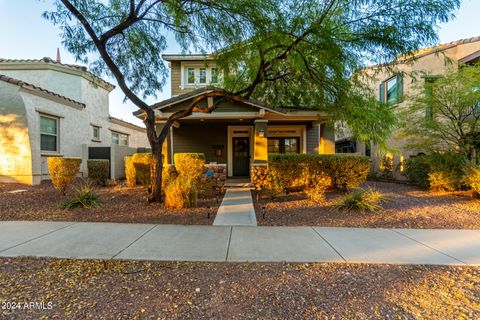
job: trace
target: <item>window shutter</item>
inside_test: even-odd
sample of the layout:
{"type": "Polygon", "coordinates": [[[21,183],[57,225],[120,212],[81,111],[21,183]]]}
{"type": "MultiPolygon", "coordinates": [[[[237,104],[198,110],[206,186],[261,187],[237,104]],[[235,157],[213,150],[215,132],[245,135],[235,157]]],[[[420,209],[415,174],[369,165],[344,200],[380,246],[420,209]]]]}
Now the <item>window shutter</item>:
{"type": "Polygon", "coordinates": [[[399,103],[403,102],[403,75],[404,74],[400,73],[396,75],[397,79],[397,103],[399,103]]]}
{"type": "Polygon", "coordinates": [[[379,98],[380,102],[385,102],[385,82],[382,82],[379,87],[379,98]]]}

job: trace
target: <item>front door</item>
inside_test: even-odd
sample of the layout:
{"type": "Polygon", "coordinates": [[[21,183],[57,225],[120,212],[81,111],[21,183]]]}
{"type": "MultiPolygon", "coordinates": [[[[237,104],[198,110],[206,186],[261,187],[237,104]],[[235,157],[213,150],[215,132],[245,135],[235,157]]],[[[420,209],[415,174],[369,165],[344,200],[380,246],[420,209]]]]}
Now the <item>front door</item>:
{"type": "Polygon", "coordinates": [[[249,146],[249,137],[236,137],[232,139],[233,145],[233,176],[249,176],[250,159],[249,146]]]}

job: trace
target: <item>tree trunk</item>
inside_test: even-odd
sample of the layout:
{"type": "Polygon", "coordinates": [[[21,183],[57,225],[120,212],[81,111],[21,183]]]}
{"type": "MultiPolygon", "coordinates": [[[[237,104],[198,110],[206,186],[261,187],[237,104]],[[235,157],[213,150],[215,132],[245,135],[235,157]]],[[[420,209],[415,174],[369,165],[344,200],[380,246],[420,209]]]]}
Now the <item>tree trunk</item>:
{"type": "Polygon", "coordinates": [[[151,182],[150,184],[151,192],[147,202],[162,202],[162,178],[163,160],[162,147],[162,143],[158,142],[153,144],[152,145],[152,152],[151,175],[151,182]]]}

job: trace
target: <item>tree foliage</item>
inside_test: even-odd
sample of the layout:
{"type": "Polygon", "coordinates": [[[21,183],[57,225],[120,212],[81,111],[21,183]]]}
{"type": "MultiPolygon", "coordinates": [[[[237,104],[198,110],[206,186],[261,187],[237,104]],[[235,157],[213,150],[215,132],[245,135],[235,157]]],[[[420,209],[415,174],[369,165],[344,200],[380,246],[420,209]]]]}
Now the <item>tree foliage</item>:
{"type": "Polygon", "coordinates": [[[436,151],[455,150],[469,156],[480,147],[480,65],[466,65],[457,70],[452,68],[442,77],[427,79],[416,87],[420,93],[412,99],[409,105],[401,114],[403,128],[400,133],[400,137],[407,139],[409,148],[436,151]]]}

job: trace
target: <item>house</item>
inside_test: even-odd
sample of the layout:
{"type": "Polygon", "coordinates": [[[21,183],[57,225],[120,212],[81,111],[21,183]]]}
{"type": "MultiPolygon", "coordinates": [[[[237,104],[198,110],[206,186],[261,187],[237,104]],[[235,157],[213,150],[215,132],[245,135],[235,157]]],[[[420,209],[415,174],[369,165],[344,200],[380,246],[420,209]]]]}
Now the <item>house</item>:
{"type": "MultiPolygon", "coordinates": [[[[420,94],[419,89],[424,87],[425,83],[445,74],[451,68],[457,68],[463,64],[480,62],[480,37],[464,39],[421,50],[410,55],[400,56],[387,67],[375,65],[365,68],[362,72],[368,76],[366,82],[379,100],[387,103],[398,109],[404,108],[408,105],[410,97],[420,94]]],[[[396,149],[399,153],[382,153],[377,146],[367,144],[357,141],[348,133],[348,127],[344,134],[339,134],[342,130],[337,130],[336,145],[337,152],[355,153],[372,157],[372,168],[376,171],[380,171],[382,166],[382,159],[389,159],[393,164],[393,168],[399,168],[392,173],[395,178],[402,179],[402,164],[405,159],[422,153],[426,150],[410,150],[407,146],[407,141],[398,139],[395,131],[387,143],[391,149],[396,149]]]]}
{"type": "Polygon", "coordinates": [[[114,89],[113,85],[99,78],[82,66],[64,64],[48,58],[37,60],[14,60],[0,59],[0,182],[18,182],[30,184],[37,184],[49,177],[47,163],[48,157],[79,157],[83,159],[80,170],[80,176],[87,176],[87,158],[107,158],[111,160],[111,177],[118,177],[122,175],[122,167],[123,155],[134,153],[138,147],[148,147],[149,145],[144,128],[114,118],[109,115],[109,93],[114,89]]]}
{"type": "MultiPolygon", "coordinates": [[[[265,104],[252,99],[236,98],[225,98],[226,91],[221,88],[221,75],[209,55],[163,55],[163,59],[169,62],[171,74],[171,97],[155,105],[156,126],[162,127],[171,114],[190,105],[194,99],[207,93],[217,93],[218,97],[210,97],[197,103],[193,114],[176,122],[171,129],[164,145],[165,162],[173,164],[175,153],[196,152],[205,154],[207,164],[219,170],[229,177],[249,177],[254,167],[266,165],[268,153],[334,153],[334,132],[326,125],[327,115],[311,109],[293,108],[282,108],[265,104]],[[216,107],[211,113],[201,112],[214,104],[216,107]]],[[[141,119],[146,115],[140,110],[133,113],[141,119]]]]}

